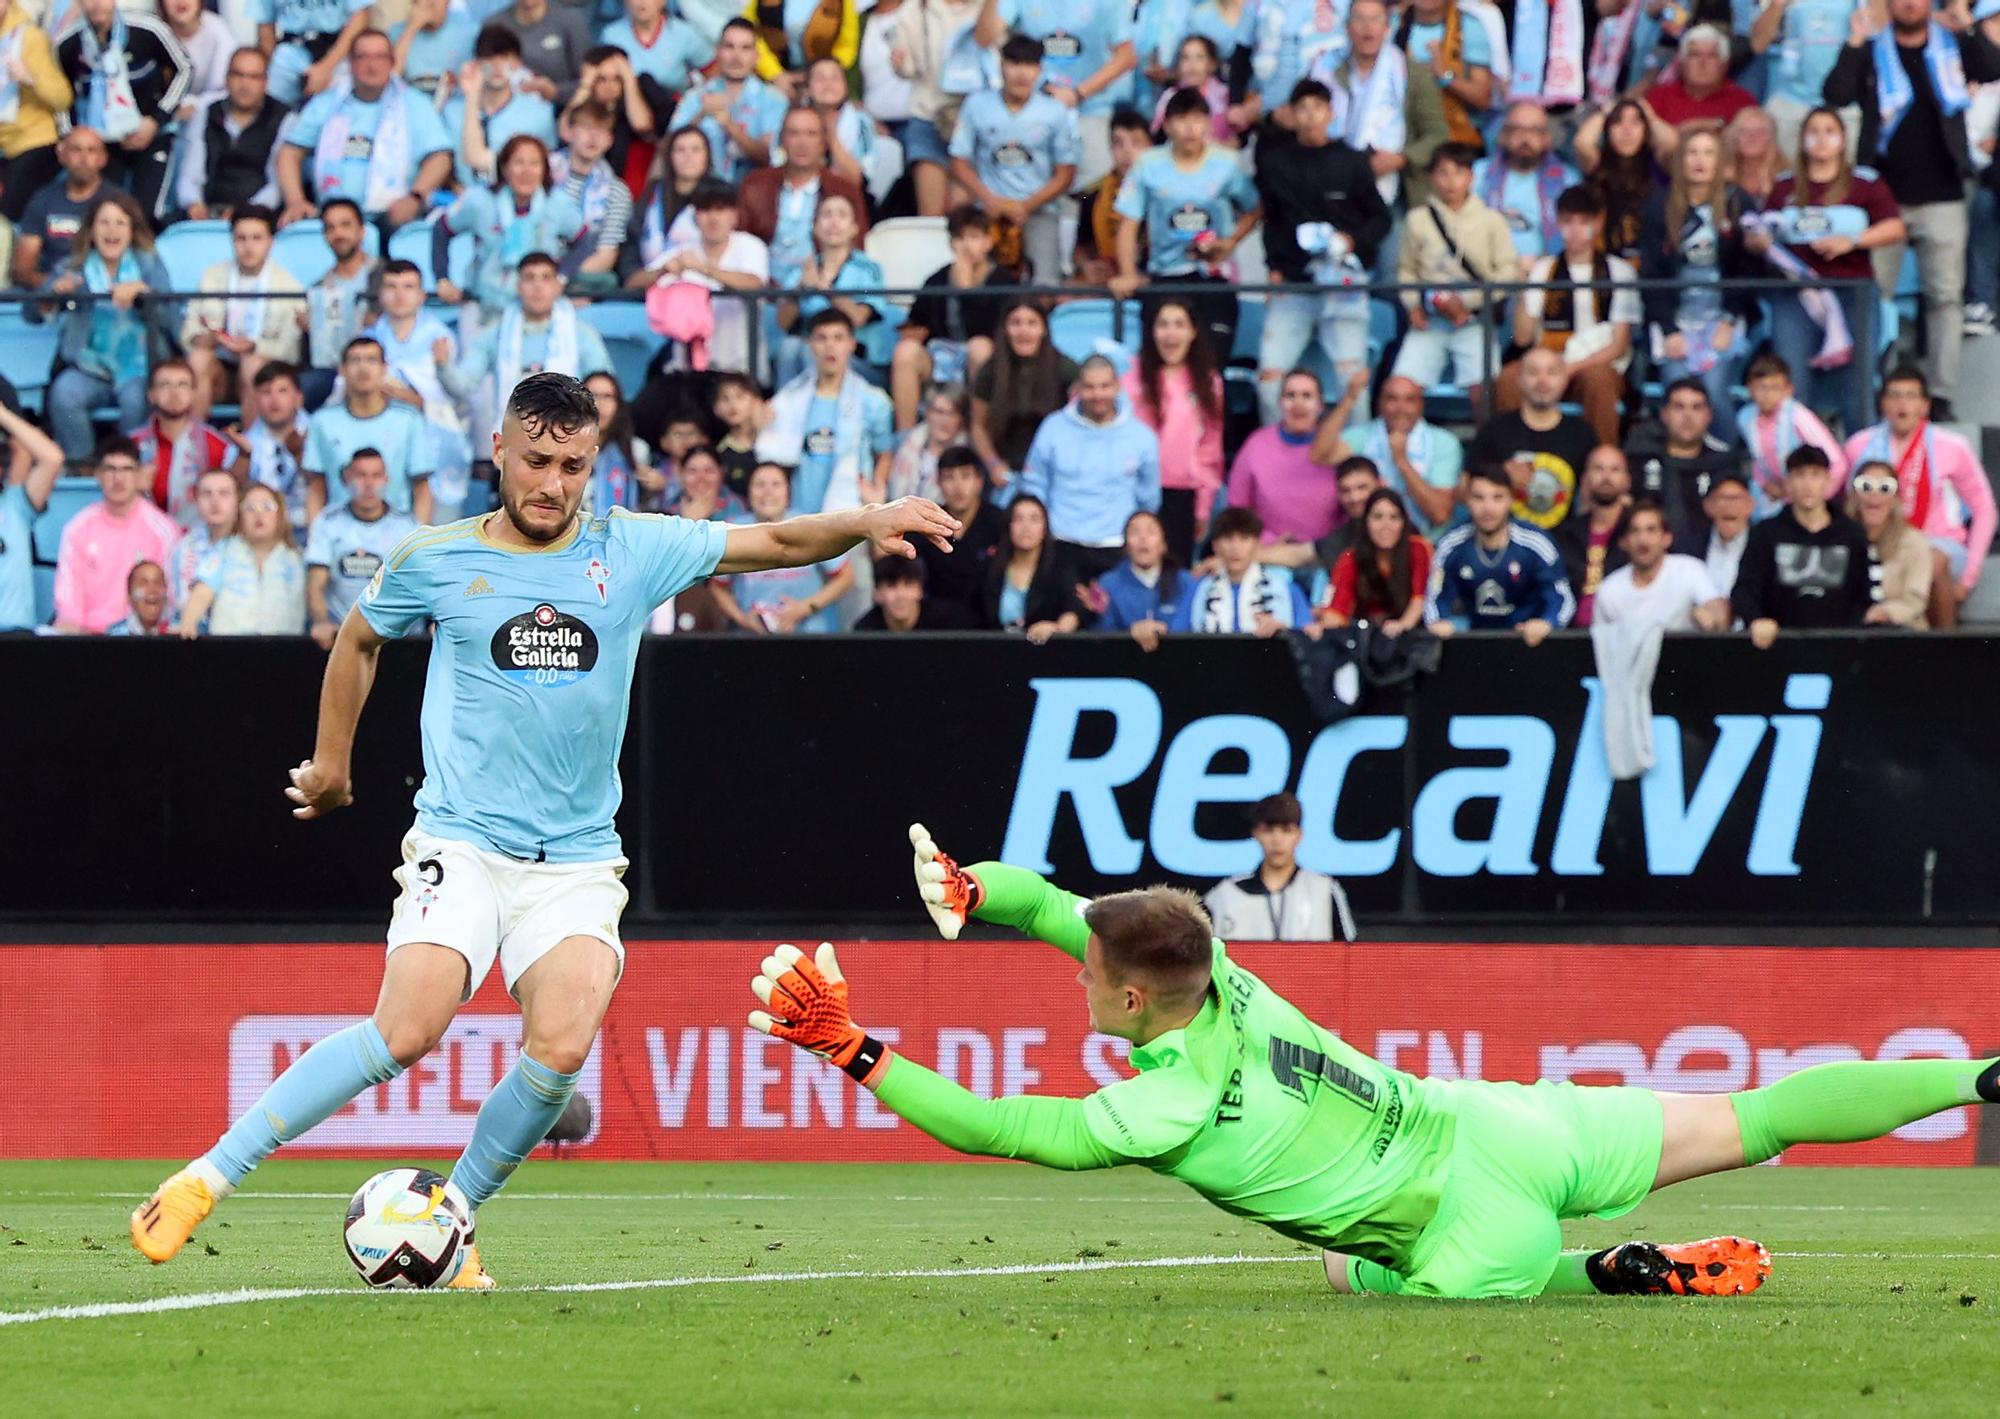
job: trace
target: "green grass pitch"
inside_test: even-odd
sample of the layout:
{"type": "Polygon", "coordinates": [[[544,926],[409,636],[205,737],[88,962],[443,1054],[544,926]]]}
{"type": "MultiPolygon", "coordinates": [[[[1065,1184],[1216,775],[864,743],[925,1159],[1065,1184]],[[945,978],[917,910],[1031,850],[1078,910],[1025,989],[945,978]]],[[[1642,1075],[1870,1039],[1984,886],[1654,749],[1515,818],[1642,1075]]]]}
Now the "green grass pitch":
{"type": "Polygon", "coordinates": [[[1674,1189],[1620,1222],[1572,1224],[1573,1246],[1740,1231],[1779,1253],[1771,1283],[1754,1298],[1710,1301],[1592,1298],[1477,1303],[1345,1298],[1329,1293],[1311,1254],[1137,1170],[1075,1177],[1009,1166],[531,1164],[481,1216],[481,1253],[507,1290],[493,1294],[365,1293],[338,1247],[343,1199],[375,1165],[280,1160],[220,1210],[176,1263],[153,1269],[128,1248],[125,1216],[166,1164],[0,1163],[0,1410],[21,1416],[430,1415],[1453,1415],[1991,1415],[2000,1412],[2000,1186],[1990,1172],[1766,1169],[1674,1189]],[[142,1303],[244,1289],[337,1292],[66,1319],[33,1317],[50,1308],[142,1303]],[[1268,1258],[1141,1267],[1156,1258],[1268,1258]],[[809,1271],[864,1275],[784,1280],[809,1271]]]}

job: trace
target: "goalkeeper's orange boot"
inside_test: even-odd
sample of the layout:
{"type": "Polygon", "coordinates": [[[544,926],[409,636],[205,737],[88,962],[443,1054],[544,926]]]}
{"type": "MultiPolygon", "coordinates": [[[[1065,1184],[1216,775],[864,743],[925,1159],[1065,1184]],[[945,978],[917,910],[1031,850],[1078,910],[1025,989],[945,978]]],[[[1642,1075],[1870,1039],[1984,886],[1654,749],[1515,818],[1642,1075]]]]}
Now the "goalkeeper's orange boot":
{"type": "Polygon", "coordinates": [[[1601,1289],[1617,1294],[1725,1296],[1750,1294],[1759,1288],[1770,1273],[1772,1259],[1763,1244],[1731,1235],[1678,1244],[1632,1241],[1611,1249],[1595,1258],[1601,1289]]]}
{"type": "Polygon", "coordinates": [[[476,1245],[468,1244],[464,1261],[457,1275],[447,1285],[447,1289],[486,1290],[497,1288],[497,1281],[483,1267],[476,1245]]]}
{"type": "Polygon", "coordinates": [[[183,1169],[165,1180],[146,1202],[132,1213],[130,1227],[133,1244],[149,1261],[158,1264],[171,1260],[183,1248],[197,1227],[213,1210],[216,1201],[207,1183],[193,1172],[183,1169]]]}

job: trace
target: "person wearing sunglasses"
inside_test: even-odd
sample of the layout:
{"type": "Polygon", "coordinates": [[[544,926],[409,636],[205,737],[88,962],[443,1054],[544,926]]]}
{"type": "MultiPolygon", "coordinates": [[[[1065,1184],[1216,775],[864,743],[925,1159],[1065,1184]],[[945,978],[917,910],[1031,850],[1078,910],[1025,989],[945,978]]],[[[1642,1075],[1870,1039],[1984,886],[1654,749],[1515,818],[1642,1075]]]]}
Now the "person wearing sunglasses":
{"type": "Polygon", "coordinates": [[[1867,536],[1871,545],[1871,570],[1878,598],[1865,614],[1864,623],[1922,630],[1930,627],[1927,612],[1935,585],[1949,585],[1944,553],[1933,548],[1903,514],[1898,479],[1892,466],[1878,461],[1861,465],[1851,482],[1845,508],[1867,536]]]}

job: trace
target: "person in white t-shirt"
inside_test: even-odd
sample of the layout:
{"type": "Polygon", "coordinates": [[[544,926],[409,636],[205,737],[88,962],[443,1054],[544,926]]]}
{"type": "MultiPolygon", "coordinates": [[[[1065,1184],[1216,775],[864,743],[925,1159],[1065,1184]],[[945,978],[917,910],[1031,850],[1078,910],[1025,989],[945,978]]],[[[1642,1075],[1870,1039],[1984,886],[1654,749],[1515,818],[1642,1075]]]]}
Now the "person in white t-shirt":
{"type": "Polygon", "coordinates": [[[1593,606],[1593,625],[1658,625],[1663,631],[1727,630],[1732,622],[1730,604],[1718,588],[1703,559],[1670,552],[1672,534],[1664,508],[1655,500],[1641,497],[1627,509],[1618,539],[1629,560],[1628,565],[1606,576],[1598,588],[1593,606]]]}
{"type": "MultiPolygon", "coordinates": [[[[690,280],[716,291],[760,289],[770,283],[771,266],[769,246],[755,235],[737,229],[738,211],[736,194],[727,184],[704,182],[692,197],[698,241],[670,246],[656,269],[656,281],[690,280]]],[[[750,369],[750,306],[742,300],[721,298],[713,302],[714,330],[709,349],[709,366],[714,369],[762,375],[750,369]]]]}

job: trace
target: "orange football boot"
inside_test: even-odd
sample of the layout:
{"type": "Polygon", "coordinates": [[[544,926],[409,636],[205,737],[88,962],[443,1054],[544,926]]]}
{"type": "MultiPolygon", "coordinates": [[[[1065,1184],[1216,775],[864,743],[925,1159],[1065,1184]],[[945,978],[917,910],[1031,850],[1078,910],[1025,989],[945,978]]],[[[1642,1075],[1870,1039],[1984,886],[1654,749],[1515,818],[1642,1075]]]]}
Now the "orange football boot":
{"type": "Polygon", "coordinates": [[[133,1245],[154,1264],[164,1263],[176,1256],[213,1209],[215,1200],[206,1182],[185,1168],[165,1180],[146,1202],[132,1213],[130,1227],[133,1245]]]}

